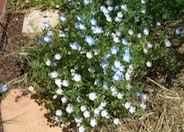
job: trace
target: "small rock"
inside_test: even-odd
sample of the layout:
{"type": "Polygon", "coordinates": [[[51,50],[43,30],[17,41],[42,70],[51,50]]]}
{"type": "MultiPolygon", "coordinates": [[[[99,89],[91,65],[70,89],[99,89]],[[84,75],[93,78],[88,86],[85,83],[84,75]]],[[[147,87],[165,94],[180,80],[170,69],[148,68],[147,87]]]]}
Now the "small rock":
{"type": "Polygon", "coordinates": [[[45,11],[37,10],[32,10],[30,14],[26,15],[24,19],[22,31],[23,34],[27,34],[30,35],[30,33],[41,33],[42,31],[45,27],[44,22],[49,22],[52,27],[54,27],[58,24],[59,20],[59,18],[58,11],[56,10],[45,11]]]}

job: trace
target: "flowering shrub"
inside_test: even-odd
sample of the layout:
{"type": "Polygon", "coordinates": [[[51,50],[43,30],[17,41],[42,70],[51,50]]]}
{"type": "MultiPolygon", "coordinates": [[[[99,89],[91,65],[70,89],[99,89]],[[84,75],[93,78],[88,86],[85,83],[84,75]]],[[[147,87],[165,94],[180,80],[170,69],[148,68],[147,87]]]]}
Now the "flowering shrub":
{"type": "MultiPolygon", "coordinates": [[[[56,122],[64,124],[73,120],[75,121],[80,131],[85,131],[86,128],[90,127],[94,127],[100,124],[112,122],[115,125],[119,125],[121,119],[122,119],[130,114],[140,115],[146,108],[145,102],[148,98],[147,94],[142,93],[143,86],[138,83],[138,78],[143,77],[148,70],[152,68],[154,60],[167,54],[168,48],[172,45],[168,37],[160,40],[153,37],[154,31],[150,22],[146,15],[146,2],[142,0],[135,4],[135,6],[128,6],[129,2],[118,1],[114,2],[110,0],[104,2],[100,2],[93,0],[85,0],[82,2],[72,2],[71,6],[72,10],[68,13],[61,13],[59,17],[60,23],[54,30],[48,22],[44,22],[45,28],[43,37],[38,37],[35,45],[35,49],[32,55],[33,59],[31,64],[33,68],[32,79],[34,88],[43,101],[51,111],[55,113],[54,118],[56,122]]],[[[161,25],[158,21],[156,29],[157,33],[163,33],[158,29],[161,25]]]]}

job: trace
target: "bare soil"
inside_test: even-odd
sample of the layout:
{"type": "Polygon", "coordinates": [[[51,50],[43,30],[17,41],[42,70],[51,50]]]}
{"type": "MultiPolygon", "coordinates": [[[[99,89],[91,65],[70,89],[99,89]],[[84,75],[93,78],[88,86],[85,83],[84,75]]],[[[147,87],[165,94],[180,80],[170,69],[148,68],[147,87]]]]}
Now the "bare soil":
{"type": "MultiPolygon", "coordinates": [[[[0,31],[0,84],[8,82],[16,78],[22,74],[24,70],[20,60],[17,54],[20,50],[21,45],[22,46],[26,39],[22,36],[22,27],[24,16],[24,14],[11,14],[7,13],[1,22],[0,31]]],[[[2,131],[3,132],[2,122],[2,118],[0,121],[0,132],[2,131]]],[[[2,99],[2,97],[4,95],[0,95],[2,99]]],[[[0,114],[1,116],[1,112],[0,114]]]]}

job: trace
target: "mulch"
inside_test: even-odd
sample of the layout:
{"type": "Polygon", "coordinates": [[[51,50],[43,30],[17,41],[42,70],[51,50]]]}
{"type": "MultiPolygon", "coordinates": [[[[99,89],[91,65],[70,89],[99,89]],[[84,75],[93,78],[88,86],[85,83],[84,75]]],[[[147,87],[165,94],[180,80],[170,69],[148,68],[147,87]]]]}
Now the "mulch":
{"type": "MultiPolygon", "coordinates": [[[[22,33],[22,29],[24,17],[24,14],[11,14],[7,12],[5,16],[1,22],[0,29],[0,84],[8,82],[19,76],[23,74],[24,70],[20,60],[17,54],[20,50],[20,48],[23,44],[25,42],[22,33]]],[[[3,121],[1,117],[1,110],[0,113],[0,132],[4,132],[3,127],[3,121]]],[[[1,101],[4,95],[0,95],[0,103],[1,101]]],[[[0,105],[1,107],[1,102],[0,105]]]]}

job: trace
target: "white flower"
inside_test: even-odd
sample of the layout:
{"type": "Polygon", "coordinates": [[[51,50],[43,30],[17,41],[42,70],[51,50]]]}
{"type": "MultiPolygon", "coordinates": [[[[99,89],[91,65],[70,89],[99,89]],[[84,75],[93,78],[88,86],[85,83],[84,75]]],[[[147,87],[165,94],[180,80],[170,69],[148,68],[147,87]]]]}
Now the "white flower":
{"type": "Polygon", "coordinates": [[[62,84],[64,87],[68,87],[69,85],[69,81],[68,80],[64,80],[63,79],[62,84]]]}
{"type": "Polygon", "coordinates": [[[90,117],[90,113],[87,109],[86,111],[84,111],[83,115],[85,118],[89,118],[90,117]]]}
{"type": "Polygon", "coordinates": [[[121,65],[120,61],[115,60],[114,65],[116,68],[120,68],[122,64],[121,65]]]}
{"type": "Polygon", "coordinates": [[[130,73],[126,72],[125,75],[125,79],[127,80],[131,80],[131,76],[130,73]]]}
{"type": "Polygon", "coordinates": [[[119,43],[120,41],[121,40],[117,37],[114,37],[113,40],[115,43],[119,43]]]}
{"type": "Polygon", "coordinates": [[[134,33],[135,32],[131,29],[128,30],[129,35],[133,35],[134,33]]]}
{"type": "Polygon", "coordinates": [[[123,17],[123,13],[122,12],[118,12],[117,15],[120,19],[121,18],[123,17]]]}
{"type": "Polygon", "coordinates": [[[77,98],[77,102],[82,103],[83,102],[83,98],[79,96],[77,98]]]}
{"type": "Polygon", "coordinates": [[[57,95],[53,95],[52,99],[55,100],[57,97],[57,95]]]}
{"type": "Polygon", "coordinates": [[[59,87],[56,91],[57,96],[58,95],[61,95],[63,92],[64,91],[60,88],[59,87]]]}
{"type": "Polygon", "coordinates": [[[90,124],[93,128],[94,127],[97,125],[97,120],[93,118],[92,120],[91,118],[90,124]]]}
{"type": "Polygon", "coordinates": [[[58,3],[55,7],[58,9],[59,7],[58,3]]]}
{"type": "Polygon", "coordinates": [[[74,75],[73,79],[77,82],[81,81],[81,75],[79,74],[74,74],[74,75]]]}
{"type": "Polygon", "coordinates": [[[131,106],[129,110],[129,111],[131,114],[135,113],[136,109],[134,106],[131,106]]]}
{"type": "Polygon", "coordinates": [[[68,104],[66,110],[66,112],[70,114],[74,112],[74,110],[72,104],[68,104]]]}
{"type": "Polygon", "coordinates": [[[101,51],[100,49],[94,49],[94,55],[98,55],[101,51]]]}
{"type": "Polygon", "coordinates": [[[110,88],[111,92],[117,91],[116,86],[112,85],[110,88]]]}
{"type": "Polygon", "coordinates": [[[62,110],[56,110],[56,114],[55,112],[56,116],[62,116],[63,113],[62,110]]]}
{"type": "Polygon", "coordinates": [[[84,126],[80,126],[78,130],[80,131],[78,132],[85,132],[85,127],[84,126]]]}
{"type": "Polygon", "coordinates": [[[140,34],[139,32],[137,36],[139,37],[137,38],[139,38],[143,37],[142,36],[141,32],[140,34]]]}
{"type": "Polygon", "coordinates": [[[141,13],[145,14],[146,12],[146,8],[142,8],[141,11],[141,13]]]}
{"type": "Polygon", "coordinates": [[[89,92],[89,98],[92,102],[93,101],[97,99],[97,94],[95,92],[91,92],[90,94],[89,92]]]}
{"type": "Polygon", "coordinates": [[[47,67],[48,66],[51,66],[51,61],[48,59],[46,62],[47,67]]]}
{"type": "Polygon", "coordinates": [[[110,0],[106,0],[106,3],[108,6],[112,5],[112,1],[110,0]]]}
{"type": "Polygon", "coordinates": [[[127,84],[126,87],[127,90],[129,90],[133,87],[129,84],[127,84]]]}
{"type": "Polygon", "coordinates": [[[150,43],[148,43],[147,46],[148,48],[152,48],[154,46],[150,43]]]}
{"type": "Polygon", "coordinates": [[[127,6],[128,5],[125,4],[121,5],[121,9],[127,11],[129,10],[127,10],[127,6]]]}
{"type": "Polygon", "coordinates": [[[117,97],[118,93],[117,91],[113,91],[112,94],[112,96],[117,97]]]}
{"type": "Polygon", "coordinates": [[[113,38],[117,36],[116,35],[115,33],[111,33],[111,35],[113,38]]]}
{"type": "Polygon", "coordinates": [[[121,36],[121,31],[117,30],[116,31],[116,36],[120,36],[119,37],[121,36]]]}
{"type": "Polygon", "coordinates": [[[156,22],[156,26],[161,26],[161,23],[160,22],[156,22]]]}
{"type": "Polygon", "coordinates": [[[75,69],[71,69],[70,71],[73,76],[75,73],[75,69]]]}
{"type": "Polygon", "coordinates": [[[87,52],[86,55],[87,58],[90,59],[94,56],[93,55],[92,52],[87,52]]]}
{"type": "Polygon", "coordinates": [[[171,47],[171,42],[167,39],[165,39],[165,44],[167,47],[171,47]]]}
{"type": "Polygon", "coordinates": [[[59,75],[60,74],[56,71],[54,71],[49,74],[50,78],[57,78],[59,75]]]}
{"type": "Polygon", "coordinates": [[[61,98],[62,103],[65,104],[67,102],[68,98],[69,97],[65,96],[61,98]]]}
{"type": "Polygon", "coordinates": [[[101,104],[98,108],[100,111],[104,109],[104,108],[101,104]]]}
{"type": "Polygon", "coordinates": [[[147,62],[146,63],[147,68],[148,67],[152,67],[152,63],[149,61],[147,62]]]}
{"type": "Polygon", "coordinates": [[[33,86],[29,86],[28,89],[30,92],[34,91],[34,87],[33,86]]]}
{"type": "Polygon", "coordinates": [[[112,18],[110,17],[106,17],[107,22],[112,22],[112,18]]]}
{"type": "Polygon", "coordinates": [[[101,115],[103,117],[107,118],[108,117],[108,113],[107,110],[102,110],[101,115]]]}
{"type": "Polygon", "coordinates": [[[144,111],[146,108],[146,104],[142,103],[141,102],[140,106],[144,111]]]}
{"type": "Polygon", "coordinates": [[[150,98],[145,94],[144,93],[142,97],[144,100],[148,100],[150,98]]]}
{"type": "Polygon", "coordinates": [[[55,53],[54,59],[56,60],[60,60],[61,58],[61,56],[58,52],[56,55],[55,53]]]}
{"type": "Polygon", "coordinates": [[[82,105],[80,108],[80,109],[82,112],[86,111],[87,107],[86,109],[86,106],[82,105]]]}
{"type": "Polygon", "coordinates": [[[143,32],[145,36],[146,34],[146,36],[149,35],[149,31],[148,28],[144,28],[143,32]]]}
{"type": "Polygon", "coordinates": [[[119,125],[120,124],[120,120],[117,118],[115,118],[113,122],[115,125],[119,125]]]}
{"type": "Polygon", "coordinates": [[[146,48],[143,49],[144,54],[148,54],[148,49],[146,48]]]}
{"type": "Polygon", "coordinates": [[[59,117],[56,116],[54,119],[55,119],[55,121],[59,123],[60,122],[59,117]]]}
{"type": "Polygon", "coordinates": [[[123,94],[122,93],[118,93],[117,96],[118,99],[122,99],[123,98],[123,94]]]}
{"type": "Polygon", "coordinates": [[[100,106],[104,107],[108,104],[106,102],[101,102],[100,106]]]}
{"type": "Polygon", "coordinates": [[[74,119],[76,123],[82,123],[83,122],[83,118],[81,117],[77,117],[74,119]]]}
{"type": "Polygon", "coordinates": [[[88,70],[90,73],[94,73],[95,71],[96,70],[92,67],[89,67],[88,70]]]}
{"type": "Polygon", "coordinates": [[[113,10],[113,6],[109,6],[106,8],[110,11],[112,11],[113,10]]]}
{"type": "Polygon", "coordinates": [[[61,79],[55,79],[55,83],[60,89],[62,84],[62,83],[61,79]]]}
{"type": "Polygon", "coordinates": [[[98,108],[97,107],[94,111],[94,115],[97,116],[99,115],[101,110],[98,108]]]}
{"type": "Polygon", "coordinates": [[[142,5],[143,4],[146,4],[146,1],[145,0],[141,0],[142,5]]]}
{"type": "Polygon", "coordinates": [[[131,103],[130,102],[126,102],[124,105],[125,108],[128,109],[131,107],[131,103]]]}

